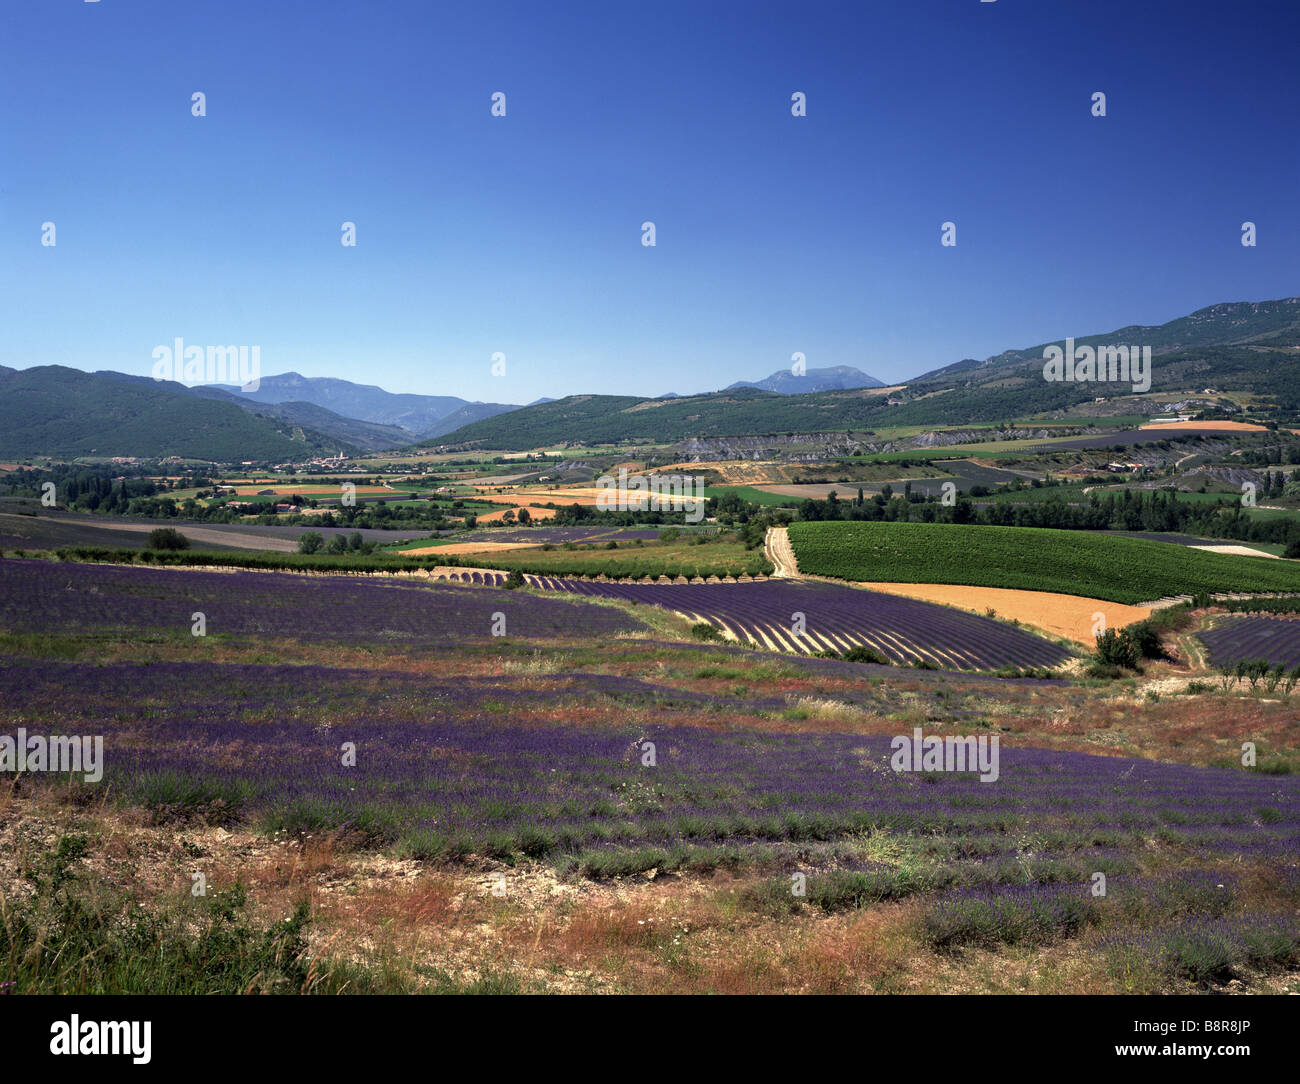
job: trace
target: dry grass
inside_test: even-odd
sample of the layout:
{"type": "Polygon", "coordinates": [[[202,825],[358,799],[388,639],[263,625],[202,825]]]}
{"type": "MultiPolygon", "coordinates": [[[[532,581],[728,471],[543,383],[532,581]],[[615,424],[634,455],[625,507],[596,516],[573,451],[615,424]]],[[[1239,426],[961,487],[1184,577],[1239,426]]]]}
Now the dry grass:
{"type": "MultiPolygon", "coordinates": [[[[189,895],[192,871],[204,871],[210,891],[224,892],[238,881],[248,887],[250,912],[269,924],[281,920],[303,899],[313,907],[310,947],[318,972],[340,965],[380,972],[398,989],[425,990],[442,974],[463,982],[505,975],[534,991],[641,993],[1109,993],[1177,990],[1147,975],[1111,975],[1097,930],[1047,946],[932,952],[919,937],[925,897],[832,914],[806,908],[779,919],[748,908],[742,901],[758,875],[724,873],[606,882],[561,879],[547,866],[435,868],[379,854],[343,850],[328,836],[297,843],[207,827],[179,831],[152,826],[109,808],[69,809],[53,791],[4,796],[0,809],[0,898],[11,900],[25,890],[23,872],[65,832],[86,832],[94,845],[82,863],[96,891],[122,889],[145,907],[174,907],[189,895]]],[[[1273,911],[1285,903],[1267,870],[1243,861],[1237,871],[1250,908],[1273,911]]],[[[1234,979],[1234,988],[1275,992],[1297,989],[1295,974],[1234,979]]],[[[882,839],[872,854],[886,862],[898,857],[882,839]]]]}

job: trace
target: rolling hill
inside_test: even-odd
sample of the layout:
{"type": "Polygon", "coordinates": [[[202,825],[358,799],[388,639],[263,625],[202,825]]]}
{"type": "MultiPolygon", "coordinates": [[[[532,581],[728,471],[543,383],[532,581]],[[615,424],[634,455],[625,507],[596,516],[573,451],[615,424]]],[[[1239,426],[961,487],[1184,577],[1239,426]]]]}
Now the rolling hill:
{"type": "Polygon", "coordinates": [[[89,373],[62,366],[40,366],[22,370],[0,367],[0,455],[17,460],[40,454],[61,457],[98,456],[179,457],[218,461],[281,460],[337,452],[338,444],[309,428],[282,420],[255,415],[235,404],[195,395],[182,385],[113,373],[89,373]]]}
{"type": "Polygon", "coordinates": [[[666,443],[698,438],[878,429],[889,426],[943,426],[1099,414],[1093,399],[1108,399],[1129,414],[1156,414],[1184,401],[1205,404],[1228,392],[1252,395],[1285,417],[1300,418],[1300,298],[1214,305],[1159,326],[1132,326],[1076,339],[1076,345],[1149,344],[1154,357],[1151,395],[1138,399],[1128,385],[1044,381],[1043,351],[1049,344],[1003,352],[982,361],[970,359],[924,374],[903,387],[888,388],[852,367],[809,371],[804,378],[780,371],[754,385],[745,383],[704,395],[655,398],[609,395],[575,395],[519,407],[440,396],[394,394],[375,386],[290,373],[264,378],[255,394],[224,386],[190,388],[122,374],[43,366],[21,371],[0,367],[0,453],[8,457],[109,455],[170,456],[215,460],[285,460],[326,453],[388,450],[413,445],[520,451],[559,444],[666,443]],[[792,390],[800,381],[857,385],[799,393],[792,390]]]}
{"type": "MultiPolygon", "coordinates": [[[[506,420],[490,419],[467,425],[426,443],[520,450],[560,443],[669,442],[693,437],[859,429],[912,425],[955,425],[1085,413],[1097,397],[1123,397],[1132,393],[1129,385],[1045,381],[1042,374],[1044,345],[1008,351],[983,361],[968,360],[925,374],[898,391],[864,388],[783,395],[750,386],[690,397],[650,399],[624,396],[580,395],[513,411],[506,420]]],[[[1184,397],[1203,396],[1204,388],[1259,395],[1285,413],[1300,414],[1300,298],[1215,305],[1157,327],[1134,326],[1076,339],[1076,345],[1128,344],[1153,347],[1152,399],[1133,400],[1129,413],[1156,413],[1184,397]]]]}

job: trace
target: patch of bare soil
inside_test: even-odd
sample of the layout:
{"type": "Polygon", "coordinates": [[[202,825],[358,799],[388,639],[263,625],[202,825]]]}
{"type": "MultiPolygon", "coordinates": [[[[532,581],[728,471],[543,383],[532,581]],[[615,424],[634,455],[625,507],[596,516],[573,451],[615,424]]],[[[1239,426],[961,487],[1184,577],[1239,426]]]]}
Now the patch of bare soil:
{"type": "Polygon", "coordinates": [[[1139,426],[1140,430],[1184,430],[1188,429],[1199,430],[1238,431],[1264,431],[1266,427],[1255,424],[1224,420],[1212,421],[1203,421],[1152,423],[1139,426]]]}
{"type": "Polygon", "coordinates": [[[402,551],[408,556],[421,556],[435,554],[449,554],[453,555],[473,553],[487,553],[523,549],[537,548],[541,542],[507,543],[484,541],[425,547],[402,551]]]}
{"type": "Polygon", "coordinates": [[[991,609],[998,618],[1017,621],[1049,633],[1092,647],[1095,643],[1099,614],[1103,615],[1106,628],[1116,629],[1146,619],[1152,611],[1143,607],[1129,606],[1098,599],[1049,592],[956,585],[862,582],[859,586],[900,596],[950,605],[984,615],[991,609]]]}
{"type": "Polygon", "coordinates": [[[1229,544],[1220,545],[1215,544],[1199,545],[1188,547],[1195,549],[1218,553],[1234,555],[1263,557],[1275,559],[1281,559],[1278,555],[1246,546],[1229,544]]]}

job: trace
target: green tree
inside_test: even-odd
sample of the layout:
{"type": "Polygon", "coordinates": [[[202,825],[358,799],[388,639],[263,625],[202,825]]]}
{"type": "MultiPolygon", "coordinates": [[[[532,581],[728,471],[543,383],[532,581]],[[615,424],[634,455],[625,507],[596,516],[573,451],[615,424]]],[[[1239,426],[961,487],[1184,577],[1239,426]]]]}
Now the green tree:
{"type": "Polygon", "coordinates": [[[156,529],[150,532],[148,538],[148,548],[154,550],[163,550],[172,551],[188,549],[191,541],[184,535],[174,528],[165,527],[156,529]]]}

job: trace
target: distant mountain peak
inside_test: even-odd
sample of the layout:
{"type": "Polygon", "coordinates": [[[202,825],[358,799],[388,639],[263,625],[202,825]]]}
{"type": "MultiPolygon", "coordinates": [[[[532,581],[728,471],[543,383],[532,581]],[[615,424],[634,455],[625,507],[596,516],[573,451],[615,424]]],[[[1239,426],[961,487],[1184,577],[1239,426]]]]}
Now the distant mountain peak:
{"type": "Polygon", "coordinates": [[[240,388],[222,385],[210,386],[237,395],[243,399],[265,404],[305,403],[331,411],[346,418],[374,424],[405,429],[414,439],[422,439],[493,415],[517,409],[516,405],[469,402],[456,396],[434,396],[409,393],[392,393],[376,385],[368,385],[331,377],[310,377],[291,371],[261,378],[257,391],[245,392],[240,388]]]}
{"type": "Polygon", "coordinates": [[[743,387],[752,387],[780,394],[802,394],[815,392],[876,387],[885,387],[884,382],[852,366],[837,366],[831,367],[806,369],[803,374],[796,374],[789,369],[780,369],[760,381],[739,381],[727,386],[724,390],[728,391],[743,387]]]}

